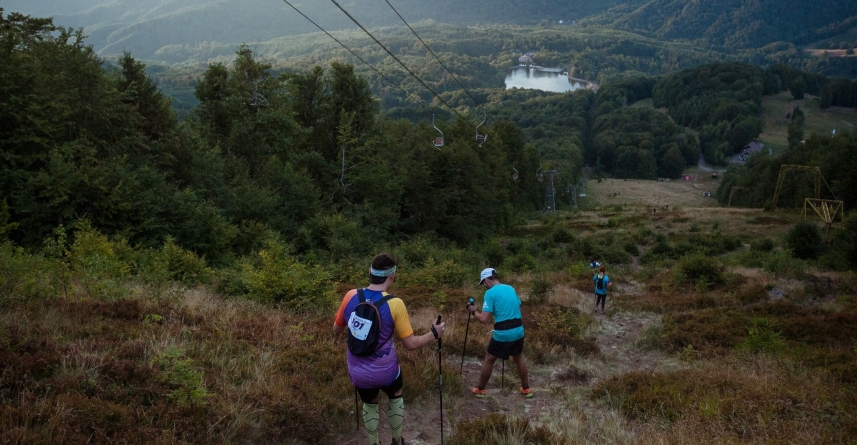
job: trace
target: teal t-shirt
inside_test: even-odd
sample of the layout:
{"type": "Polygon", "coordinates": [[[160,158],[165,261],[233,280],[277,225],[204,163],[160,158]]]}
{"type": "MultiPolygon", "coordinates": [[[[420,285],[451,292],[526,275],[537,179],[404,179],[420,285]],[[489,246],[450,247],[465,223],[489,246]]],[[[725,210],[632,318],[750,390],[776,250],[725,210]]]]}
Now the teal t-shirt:
{"type": "MultiPolygon", "coordinates": [[[[520,308],[521,302],[514,288],[505,284],[496,284],[486,291],[482,310],[485,312],[492,312],[495,323],[513,319],[518,319],[522,318],[520,308]]],[[[523,325],[519,327],[500,331],[494,330],[493,337],[496,341],[509,342],[518,340],[524,337],[524,330],[523,325]]]]}

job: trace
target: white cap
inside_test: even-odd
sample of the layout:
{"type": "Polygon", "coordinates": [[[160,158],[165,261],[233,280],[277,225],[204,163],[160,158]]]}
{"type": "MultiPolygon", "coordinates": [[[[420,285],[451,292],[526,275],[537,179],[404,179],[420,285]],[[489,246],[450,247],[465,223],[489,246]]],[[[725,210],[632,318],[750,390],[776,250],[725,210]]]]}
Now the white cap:
{"type": "Polygon", "coordinates": [[[487,278],[489,278],[497,275],[496,270],[492,268],[487,268],[481,271],[480,278],[479,284],[483,284],[481,283],[487,278]]]}

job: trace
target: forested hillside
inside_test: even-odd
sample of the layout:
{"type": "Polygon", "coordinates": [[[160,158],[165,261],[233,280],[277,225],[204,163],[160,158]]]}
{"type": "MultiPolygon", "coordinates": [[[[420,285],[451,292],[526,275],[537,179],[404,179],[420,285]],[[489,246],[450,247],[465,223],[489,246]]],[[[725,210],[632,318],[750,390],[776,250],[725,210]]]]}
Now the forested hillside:
{"type": "MultiPolygon", "coordinates": [[[[261,42],[280,37],[316,32],[316,28],[282,1],[248,2],[237,0],[202,1],[198,0],[121,0],[115,1],[93,0],[60,7],[22,0],[4,0],[6,11],[54,17],[57,24],[76,28],[83,27],[90,36],[89,42],[100,55],[116,55],[127,51],[144,60],[157,60],[159,52],[185,47],[195,48],[212,44],[234,46],[242,43],[261,42]]],[[[501,23],[522,24],[545,22],[571,21],[602,12],[611,6],[624,2],[613,0],[598,2],[544,0],[534,1],[512,0],[471,1],[441,0],[426,2],[411,0],[399,0],[391,3],[410,22],[429,20],[436,22],[468,25],[501,23]]],[[[385,1],[345,0],[338,2],[365,26],[374,27],[403,25],[395,13],[385,1]]],[[[357,28],[332,2],[296,1],[291,3],[329,31],[357,28]]]]}
{"type": "Polygon", "coordinates": [[[756,49],[775,42],[788,42],[801,45],[848,32],[857,25],[857,3],[846,0],[827,0],[823,1],[797,0],[776,1],[736,0],[721,1],[717,0],[653,0],[637,8],[633,5],[621,5],[597,18],[594,22],[626,30],[640,32],[668,40],[688,40],[700,45],[724,47],[734,49],[756,49]]]}
{"type": "Polygon", "coordinates": [[[167,237],[220,265],[255,249],[273,236],[287,241],[295,250],[305,253],[316,249],[341,261],[353,254],[366,254],[370,244],[353,242],[360,239],[377,241],[424,233],[465,244],[509,225],[519,212],[537,210],[541,203],[540,188],[532,174],[513,181],[513,166],[529,172],[538,169],[538,154],[511,123],[494,122],[487,143],[480,147],[474,142],[475,121],[459,120],[446,127],[446,144],[441,151],[433,147],[434,129],[381,117],[366,83],[345,63],[277,76],[242,47],[233,65],[211,65],[195,89],[200,104],[183,123],[176,122],[169,102],[144,74],[144,65],[127,55],[120,60],[118,70],[106,72],[79,32],[55,28],[49,21],[12,14],[3,18],[2,88],[7,97],[0,103],[0,116],[6,124],[0,130],[3,157],[0,191],[5,206],[4,220],[16,226],[5,234],[20,245],[37,246],[56,229],[84,219],[101,232],[144,246],[160,245],[167,237]]]}

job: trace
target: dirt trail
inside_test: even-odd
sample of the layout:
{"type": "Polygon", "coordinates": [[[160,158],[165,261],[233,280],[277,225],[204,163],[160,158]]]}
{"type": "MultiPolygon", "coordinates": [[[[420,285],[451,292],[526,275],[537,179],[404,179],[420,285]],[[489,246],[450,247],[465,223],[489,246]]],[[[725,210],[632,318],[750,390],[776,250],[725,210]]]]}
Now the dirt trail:
{"type": "MultiPolygon", "coordinates": [[[[528,363],[531,384],[534,394],[533,398],[525,399],[518,394],[519,381],[511,359],[505,365],[505,376],[502,378],[502,363],[497,361],[485,398],[479,399],[470,394],[470,390],[478,380],[481,361],[470,358],[465,360],[459,397],[444,397],[444,432],[445,442],[453,433],[451,425],[496,413],[527,418],[535,424],[559,411],[567,409],[569,387],[590,387],[601,379],[634,370],[658,370],[679,366],[675,359],[654,351],[642,351],[635,345],[645,328],[660,322],[658,314],[612,312],[609,307],[606,315],[597,314],[590,333],[596,337],[602,352],[601,357],[589,358],[580,357],[571,352],[567,358],[550,365],[538,365],[528,363]],[[583,381],[569,381],[568,370],[573,368],[580,370],[590,378],[583,381]],[[505,384],[500,388],[501,378],[505,384]]],[[[424,402],[410,403],[406,400],[406,420],[403,435],[409,445],[441,444],[438,401],[435,397],[424,402]]],[[[329,443],[359,445],[367,443],[363,430],[339,438],[329,443]]],[[[380,439],[382,444],[390,443],[389,427],[382,411],[380,439]]],[[[452,355],[444,358],[458,365],[461,357],[452,355]]],[[[386,408],[382,399],[381,410],[386,408]]]]}
{"type": "Polygon", "coordinates": [[[654,314],[638,313],[612,313],[608,310],[607,316],[598,315],[598,317],[605,317],[601,321],[596,337],[606,361],[611,364],[613,368],[609,374],[600,377],[608,377],[614,374],[626,372],[633,370],[653,370],[662,368],[671,359],[655,351],[641,351],[636,344],[645,328],[659,323],[659,316],[654,314]]]}

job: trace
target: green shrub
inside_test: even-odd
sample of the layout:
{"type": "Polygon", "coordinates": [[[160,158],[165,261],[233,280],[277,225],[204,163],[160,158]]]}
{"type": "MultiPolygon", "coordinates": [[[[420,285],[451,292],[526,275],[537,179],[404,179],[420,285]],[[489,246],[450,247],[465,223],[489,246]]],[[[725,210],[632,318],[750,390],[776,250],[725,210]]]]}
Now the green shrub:
{"type": "Polygon", "coordinates": [[[408,267],[421,267],[424,263],[430,259],[439,260],[446,258],[454,257],[455,255],[439,246],[437,242],[424,236],[418,236],[414,238],[404,241],[391,250],[391,254],[396,258],[397,262],[408,267]]]}
{"type": "Polygon", "coordinates": [[[857,270],[857,211],[849,211],[841,227],[833,236],[834,244],[843,254],[845,265],[852,270],[857,270]]]}
{"type": "Polygon", "coordinates": [[[487,262],[485,263],[488,265],[501,265],[504,261],[507,256],[507,249],[496,241],[488,242],[483,249],[483,253],[487,262]]]}
{"type": "Polygon", "coordinates": [[[168,237],[161,249],[155,257],[158,267],[162,267],[170,279],[178,281],[190,285],[200,284],[209,282],[212,276],[213,272],[206,264],[205,260],[194,253],[182,248],[175,243],[173,238],[168,237]]]}
{"type": "Polygon", "coordinates": [[[539,329],[547,333],[546,335],[551,338],[553,343],[560,344],[567,347],[568,340],[574,337],[581,336],[592,321],[584,315],[576,308],[567,308],[559,306],[552,306],[539,316],[537,323],[539,329]]]}
{"type": "Polygon", "coordinates": [[[822,236],[820,231],[816,225],[805,221],[800,221],[790,230],[786,236],[786,244],[796,258],[803,259],[816,259],[822,253],[822,236]]]}
{"type": "Polygon", "coordinates": [[[538,263],[532,255],[528,253],[518,253],[507,258],[504,264],[504,268],[518,272],[534,271],[538,269],[538,263]]]}
{"type": "Polygon", "coordinates": [[[589,264],[581,262],[576,262],[569,266],[566,270],[567,275],[569,281],[573,281],[584,275],[589,275],[589,264]]]}
{"type": "Polygon", "coordinates": [[[648,244],[653,235],[652,229],[640,229],[633,233],[632,238],[633,242],[639,245],[644,245],[648,244]]]}
{"type": "Polygon", "coordinates": [[[700,251],[712,255],[718,255],[733,251],[742,247],[743,244],[739,238],[735,236],[727,236],[717,233],[712,235],[708,235],[696,234],[688,238],[688,241],[695,246],[700,251]]]}
{"type": "Polygon", "coordinates": [[[630,242],[626,242],[623,246],[624,251],[631,255],[635,256],[639,256],[640,255],[640,251],[636,243],[630,242]]]}
{"type": "Polygon", "coordinates": [[[407,273],[400,274],[402,286],[415,285],[420,285],[429,287],[444,286],[461,286],[470,276],[471,280],[473,275],[468,268],[452,259],[446,259],[437,261],[433,258],[428,258],[420,267],[407,270],[407,273]]]}
{"type": "Polygon", "coordinates": [[[576,242],[576,250],[584,255],[588,257],[593,255],[594,251],[592,241],[588,238],[578,238],[576,242]]]}
{"type": "Polygon", "coordinates": [[[644,254],[640,258],[641,263],[649,263],[668,258],[672,258],[673,254],[673,249],[669,242],[663,237],[659,237],[654,246],[653,246],[644,254]]]}
{"type": "Polygon", "coordinates": [[[265,303],[283,304],[293,308],[305,306],[319,306],[323,307],[332,303],[334,298],[334,289],[330,280],[330,275],[320,267],[303,264],[287,253],[286,247],[279,242],[274,240],[268,242],[267,248],[259,251],[256,259],[257,265],[246,262],[242,264],[242,280],[248,291],[248,296],[252,299],[265,303]]]}
{"type": "Polygon", "coordinates": [[[0,303],[7,300],[21,300],[36,296],[46,296],[47,291],[45,280],[41,275],[48,264],[47,259],[38,255],[29,254],[22,248],[14,246],[8,242],[0,244],[0,303]]]}
{"type": "Polygon", "coordinates": [[[676,269],[680,273],[687,279],[697,283],[697,287],[706,288],[715,285],[721,284],[725,282],[725,266],[717,260],[706,255],[702,254],[693,254],[681,258],[678,263],[676,269]]]}
{"type": "Polygon", "coordinates": [[[130,277],[131,266],[116,253],[118,249],[128,249],[124,242],[113,242],[84,222],[79,230],[75,231],[75,239],[67,254],[72,276],[80,285],[88,297],[94,299],[112,299],[125,297],[129,294],[122,284],[130,277]]]}
{"type": "Polygon", "coordinates": [[[774,248],[774,243],[772,239],[768,238],[761,238],[751,241],[750,246],[751,250],[759,252],[771,252],[774,248]]]}
{"type": "Polygon", "coordinates": [[[525,254],[536,255],[539,250],[535,243],[534,244],[531,240],[518,238],[514,238],[509,241],[507,248],[508,252],[512,254],[519,254],[523,253],[525,254]]]}
{"type": "Polygon", "coordinates": [[[532,281],[530,290],[529,301],[539,304],[544,303],[547,299],[548,296],[553,289],[553,284],[548,280],[541,276],[539,276],[532,281]]]}
{"type": "Polygon", "coordinates": [[[372,232],[370,227],[364,227],[358,219],[349,217],[342,214],[320,214],[307,221],[301,229],[300,246],[302,250],[312,250],[333,260],[357,256],[374,255],[372,251],[375,247],[377,237],[372,232]]]}
{"type": "Polygon", "coordinates": [[[196,370],[192,359],[186,358],[184,352],[172,345],[167,350],[153,358],[150,362],[150,366],[156,367],[162,374],[162,381],[172,388],[168,396],[181,406],[203,406],[207,404],[210,396],[204,385],[201,371],[196,370]]]}
{"type": "Polygon", "coordinates": [[[751,250],[742,253],[736,257],[738,264],[748,267],[758,267],[775,274],[787,274],[797,276],[802,276],[807,266],[805,261],[795,258],[787,252],[782,250],[775,250],[768,252],[763,252],[751,250]]]}
{"type": "Polygon", "coordinates": [[[749,330],[746,340],[737,346],[738,349],[748,350],[752,352],[764,352],[775,353],[783,350],[786,345],[780,332],[774,330],[774,323],[770,322],[768,318],[757,318],[752,321],[753,325],[749,330]]]}
{"type": "Polygon", "coordinates": [[[574,242],[575,238],[573,234],[567,229],[562,227],[558,227],[551,235],[552,238],[555,243],[570,243],[574,242]]]}

